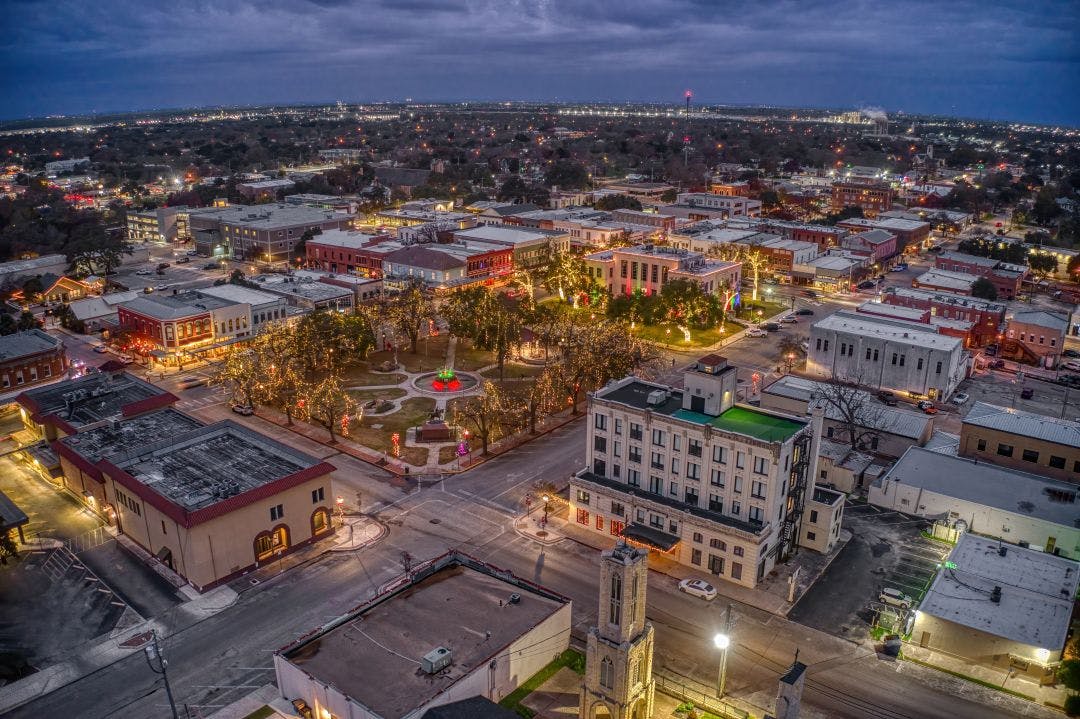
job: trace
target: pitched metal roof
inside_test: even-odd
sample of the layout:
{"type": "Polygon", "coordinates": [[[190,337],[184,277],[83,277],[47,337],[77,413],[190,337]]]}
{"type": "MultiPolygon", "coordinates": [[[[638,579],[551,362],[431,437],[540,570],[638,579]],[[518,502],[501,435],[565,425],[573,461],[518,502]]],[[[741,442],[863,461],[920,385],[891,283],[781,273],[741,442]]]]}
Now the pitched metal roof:
{"type": "Polygon", "coordinates": [[[1080,447],[1080,422],[1072,421],[976,401],[963,419],[963,423],[1073,447],[1080,447]]]}

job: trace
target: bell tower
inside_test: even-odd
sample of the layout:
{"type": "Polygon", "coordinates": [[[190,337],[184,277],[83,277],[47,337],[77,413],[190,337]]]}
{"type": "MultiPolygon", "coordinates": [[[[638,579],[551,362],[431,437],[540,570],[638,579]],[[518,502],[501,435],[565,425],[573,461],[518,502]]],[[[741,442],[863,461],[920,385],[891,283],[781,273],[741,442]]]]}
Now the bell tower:
{"type": "Polygon", "coordinates": [[[647,580],[647,552],[620,541],[613,549],[603,552],[601,559],[598,625],[590,630],[587,643],[586,670],[579,719],[651,719],[653,710],[654,688],[652,669],[654,634],[653,626],[645,620],[647,580]]]}

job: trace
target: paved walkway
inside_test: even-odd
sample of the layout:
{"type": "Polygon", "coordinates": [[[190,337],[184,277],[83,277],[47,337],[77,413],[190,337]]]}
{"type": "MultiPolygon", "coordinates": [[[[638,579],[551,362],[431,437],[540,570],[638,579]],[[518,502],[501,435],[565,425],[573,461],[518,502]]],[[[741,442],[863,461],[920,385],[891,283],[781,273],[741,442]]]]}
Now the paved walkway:
{"type": "MultiPolygon", "coordinates": [[[[825,555],[803,549],[787,562],[777,566],[756,588],[751,589],[723,581],[713,581],[720,595],[780,616],[786,616],[801,596],[821,575],[851,538],[850,531],[842,530],[840,539],[830,553],[825,555]],[[795,576],[794,601],[789,600],[791,576],[795,576]]],[[[542,503],[514,519],[514,530],[520,535],[546,545],[556,544],[566,539],[600,550],[614,547],[615,539],[580,527],[568,521],[568,507],[564,500],[557,499],[544,523],[542,503]]],[[[679,580],[690,578],[709,578],[708,572],[683,565],[657,552],[650,552],[649,561],[650,569],[679,580]]]]}

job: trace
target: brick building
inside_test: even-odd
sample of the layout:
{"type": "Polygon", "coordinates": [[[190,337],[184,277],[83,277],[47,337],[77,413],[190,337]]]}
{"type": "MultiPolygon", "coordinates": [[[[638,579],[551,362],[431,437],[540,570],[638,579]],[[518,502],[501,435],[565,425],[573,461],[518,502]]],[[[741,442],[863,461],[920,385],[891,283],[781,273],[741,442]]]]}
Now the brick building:
{"type": "Polygon", "coordinates": [[[850,179],[834,182],[831,189],[830,207],[833,212],[838,212],[846,207],[860,207],[868,217],[875,217],[880,213],[890,209],[895,199],[895,193],[888,184],[872,180],[861,181],[856,179],[850,179]]]}
{"type": "Polygon", "coordinates": [[[388,235],[371,235],[339,229],[327,231],[310,239],[305,246],[307,265],[328,272],[350,274],[377,279],[383,276],[382,254],[368,249],[382,241],[389,239],[388,235]]]}
{"type": "Polygon", "coordinates": [[[862,232],[868,230],[883,230],[897,237],[897,253],[903,253],[909,250],[915,252],[925,248],[928,243],[932,224],[928,222],[891,217],[878,217],[874,219],[860,218],[853,218],[838,222],[837,226],[856,232],[862,232]]]}
{"type": "Polygon", "coordinates": [[[889,287],[881,294],[880,301],[886,304],[919,309],[929,311],[930,316],[970,322],[972,326],[965,347],[983,347],[997,341],[999,334],[1003,331],[1006,309],[1005,304],[952,293],[914,288],[889,287]]]}
{"type": "Polygon", "coordinates": [[[11,399],[10,392],[52,381],[63,377],[69,366],[64,343],[59,339],[40,329],[32,329],[0,337],[0,405],[5,405],[11,399]]]}
{"type": "Polygon", "coordinates": [[[958,455],[1073,483],[1080,484],[1080,423],[977,401],[962,421],[958,455]]]}
{"type": "Polygon", "coordinates": [[[935,269],[967,274],[988,279],[994,286],[1000,299],[1013,300],[1019,294],[1022,284],[1028,273],[1026,266],[1005,263],[991,258],[956,252],[941,252],[935,259],[935,269]]]}

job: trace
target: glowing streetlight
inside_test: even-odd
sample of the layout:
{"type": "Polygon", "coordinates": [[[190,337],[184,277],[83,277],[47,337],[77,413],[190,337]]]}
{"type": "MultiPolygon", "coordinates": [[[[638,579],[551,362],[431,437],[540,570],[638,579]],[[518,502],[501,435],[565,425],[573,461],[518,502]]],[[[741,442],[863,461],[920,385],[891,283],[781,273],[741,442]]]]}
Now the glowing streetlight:
{"type": "Polygon", "coordinates": [[[543,494],[542,498],[544,502],[544,508],[543,523],[545,527],[548,520],[550,496],[547,494],[543,494]]]}
{"type": "Polygon", "coordinates": [[[718,678],[717,698],[722,698],[724,693],[726,678],[726,669],[728,650],[732,641],[728,635],[721,633],[717,633],[714,637],[714,645],[722,652],[718,678]]]}

